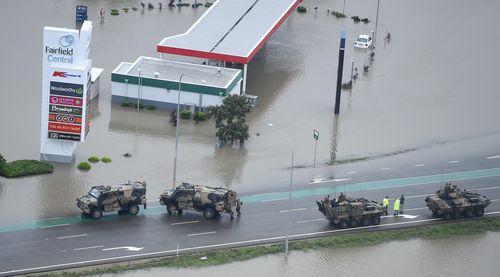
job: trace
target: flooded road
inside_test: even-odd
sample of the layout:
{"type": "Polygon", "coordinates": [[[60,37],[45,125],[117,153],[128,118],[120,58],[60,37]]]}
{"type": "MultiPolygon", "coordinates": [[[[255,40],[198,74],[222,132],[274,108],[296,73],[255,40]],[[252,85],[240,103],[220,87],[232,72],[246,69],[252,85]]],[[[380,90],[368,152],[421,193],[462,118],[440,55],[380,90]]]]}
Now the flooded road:
{"type": "MultiPolygon", "coordinates": [[[[177,180],[202,184],[224,184],[243,193],[286,184],[288,176],[289,151],[282,138],[266,126],[270,121],[295,144],[295,164],[303,169],[297,170],[297,175],[311,177],[314,151],[313,128],[320,132],[317,156],[317,164],[325,174],[335,174],[335,168],[327,163],[421,149],[447,142],[500,134],[499,81],[495,76],[500,59],[495,46],[499,44],[500,38],[492,35],[496,29],[496,11],[500,9],[500,2],[491,0],[478,3],[463,0],[425,1],[381,0],[378,26],[379,36],[374,62],[370,62],[367,51],[354,49],[351,45],[359,33],[369,34],[375,26],[376,2],[367,0],[349,1],[346,6],[347,19],[339,19],[327,14],[327,9],[342,11],[342,2],[326,0],[304,0],[303,5],[313,9],[304,14],[293,13],[277,31],[249,65],[247,93],[259,96],[259,104],[248,117],[251,137],[243,147],[215,148],[216,140],[213,120],[197,124],[192,121],[182,121],[180,132],[177,180]],[[339,32],[345,30],[348,38],[345,59],[344,82],[349,79],[350,59],[354,59],[360,76],[351,91],[343,91],[340,117],[333,116],[339,37],[339,32]],[[355,24],[348,18],[353,15],[369,18],[372,22],[355,24]],[[361,69],[363,64],[371,64],[371,70],[365,75],[361,69]],[[393,40],[385,44],[382,38],[391,31],[393,40]]],[[[136,111],[110,103],[111,93],[110,72],[122,61],[134,61],[139,55],[156,56],[156,45],[163,37],[183,33],[207,8],[158,9],[142,11],[138,1],[24,1],[5,1],[0,12],[0,22],[13,28],[1,28],[0,54],[4,65],[1,69],[0,152],[9,160],[39,158],[42,26],[74,27],[74,6],[82,3],[89,6],[89,16],[94,22],[91,54],[94,66],[104,68],[99,97],[93,101],[94,111],[88,140],[77,147],[75,164],[56,164],[54,174],[16,179],[0,179],[0,220],[7,222],[78,214],[73,200],[94,184],[115,184],[133,180],[147,180],[149,199],[155,201],[160,192],[171,185],[175,137],[175,128],[169,124],[168,111],[136,111]],[[114,160],[109,164],[95,164],[90,172],[76,170],[76,165],[92,155],[109,156],[114,160]],[[100,8],[106,9],[139,6],[139,10],[116,16],[107,15],[103,22],[97,19],[100,8]],[[131,153],[133,157],[123,158],[122,153],[131,153]]]]}
{"type": "MultiPolygon", "coordinates": [[[[374,246],[358,247],[346,249],[320,249],[308,251],[292,251],[286,261],[283,254],[276,254],[241,262],[237,262],[225,265],[184,269],[160,269],[141,270],[125,273],[119,275],[128,277],[143,276],[163,276],[167,275],[178,276],[191,276],[202,275],[207,277],[224,276],[230,273],[238,272],[239,277],[265,276],[297,277],[304,276],[385,276],[394,274],[411,277],[428,276],[497,276],[497,254],[500,243],[500,232],[490,232],[483,234],[456,237],[451,239],[397,241],[374,246]]],[[[105,274],[104,276],[117,276],[113,274],[105,274]]]]}

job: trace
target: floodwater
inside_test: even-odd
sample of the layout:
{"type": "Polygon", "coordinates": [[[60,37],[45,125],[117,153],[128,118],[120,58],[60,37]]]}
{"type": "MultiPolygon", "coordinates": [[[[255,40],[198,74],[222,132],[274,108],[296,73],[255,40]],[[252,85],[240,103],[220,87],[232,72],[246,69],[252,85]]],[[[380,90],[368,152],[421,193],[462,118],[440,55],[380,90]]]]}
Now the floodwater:
{"type": "MultiPolygon", "coordinates": [[[[282,253],[270,255],[242,262],[237,262],[225,265],[183,269],[160,268],[127,272],[119,275],[128,277],[143,276],[224,276],[238,272],[239,277],[268,276],[295,277],[310,276],[396,276],[415,277],[424,276],[428,277],[453,276],[497,276],[498,248],[500,244],[500,232],[489,232],[482,234],[456,237],[452,239],[396,241],[375,246],[359,247],[344,249],[320,249],[308,251],[291,251],[287,260],[282,253]]],[[[116,274],[105,274],[104,276],[116,276],[116,274]]]]}
{"type": "MultiPolygon", "coordinates": [[[[259,104],[248,117],[251,136],[244,146],[217,148],[213,120],[197,124],[192,121],[182,121],[180,132],[177,180],[202,184],[222,184],[242,192],[250,192],[287,184],[290,152],[283,139],[266,125],[271,122],[290,139],[294,147],[297,182],[303,182],[317,173],[312,168],[314,152],[313,129],[320,131],[316,164],[323,174],[336,174],[329,162],[364,157],[375,157],[411,149],[421,149],[444,142],[496,135],[500,134],[499,79],[496,74],[500,59],[496,45],[500,43],[497,33],[496,11],[500,10],[500,2],[495,0],[474,1],[462,0],[423,1],[395,0],[381,0],[378,25],[379,37],[374,61],[370,62],[367,51],[352,48],[352,44],[357,34],[368,34],[375,27],[376,1],[364,0],[346,1],[345,14],[370,18],[370,24],[354,24],[351,19],[339,19],[327,14],[327,9],[342,11],[342,1],[318,0],[304,0],[303,5],[313,9],[304,14],[293,13],[276,32],[249,65],[247,93],[259,96],[259,104]],[[340,117],[333,114],[340,31],[347,31],[344,82],[349,79],[351,59],[355,59],[359,77],[352,90],[343,92],[340,117]],[[371,64],[371,71],[364,75],[361,69],[363,64],[371,64]],[[392,33],[392,42],[385,43],[383,38],[388,31],[392,33]]],[[[0,151],[8,160],[39,159],[41,68],[42,26],[73,27],[75,6],[82,3],[89,6],[89,15],[94,23],[91,54],[94,66],[104,68],[99,97],[95,100],[90,132],[86,142],[78,146],[74,164],[56,164],[54,174],[16,179],[0,179],[0,221],[8,222],[78,214],[73,200],[94,184],[116,184],[132,180],[147,180],[149,199],[156,199],[162,190],[171,186],[175,138],[175,128],[169,124],[168,111],[138,111],[110,103],[111,93],[110,72],[122,61],[133,62],[139,55],[156,56],[156,44],[165,37],[185,32],[207,8],[168,9],[164,0],[163,10],[138,10],[116,16],[107,15],[103,22],[98,19],[99,9],[139,7],[140,1],[97,1],[22,0],[3,2],[0,11],[1,60],[0,151]],[[109,156],[114,160],[109,164],[95,164],[90,172],[80,172],[75,165],[92,155],[109,156]],[[122,157],[125,152],[133,154],[130,158],[122,157]]]]}

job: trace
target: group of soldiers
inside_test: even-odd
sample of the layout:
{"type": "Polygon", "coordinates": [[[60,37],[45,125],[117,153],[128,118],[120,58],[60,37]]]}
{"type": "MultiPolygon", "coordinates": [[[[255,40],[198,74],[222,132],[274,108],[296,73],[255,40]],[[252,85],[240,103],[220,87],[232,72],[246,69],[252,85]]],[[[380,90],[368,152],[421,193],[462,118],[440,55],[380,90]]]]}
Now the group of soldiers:
{"type": "MultiPolygon", "coordinates": [[[[396,216],[397,216],[404,213],[404,206],[405,198],[403,194],[402,194],[400,198],[395,197],[393,203],[393,215],[396,216]]],[[[382,206],[386,215],[388,215],[388,210],[390,203],[388,196],[385,196],[384,200],[383,198],[382,206]]]]}
{"type": "MultiPolygon", "coordinates": [[[[242,216],[241,215],[241,206],[243,203],[240,199],[236,199],[236,212],[238,217],[242,216]]],[[[234,220],[234,212],[233,212],[231,204],[230,203],[227,207],[227,211],[230,215],[230,219],[233,220],[234,220]]]]}

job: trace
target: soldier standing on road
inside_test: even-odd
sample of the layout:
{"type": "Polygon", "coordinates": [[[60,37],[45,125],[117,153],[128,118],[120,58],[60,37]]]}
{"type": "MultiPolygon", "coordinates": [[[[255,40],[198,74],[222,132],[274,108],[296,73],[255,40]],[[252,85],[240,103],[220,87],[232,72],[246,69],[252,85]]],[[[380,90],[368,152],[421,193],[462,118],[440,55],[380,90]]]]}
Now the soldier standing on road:
{"type": "Polygon", "coordinates": [[[237,215],[238,217],[241,215],[240,208],[241,210],[241,205],[243,204],[240,199],[237,199],[236,202],[236,209],[237,215]]]}
{"type": "Polygon", "coordinates": [[[405,198],[403,194],[402,194],[400,198],[400,214],[403,214],[404,212],[403,207],[404,209],[404,206],[405,198]]]}
{"type": "Polygon", "coordinates": [[[385,196],[384,200],[383,198],[383,205],[382,205],[386,216],[387,214],[388,216],[388,211],[389,201],[388,196],[385,196]]]}
{"type": "Polygon", "coordinates": [[[396,197],[393,204],[393,209],[394,211],[393,216],[395,217],[399,215],[400,205],[400,200],[396,197]]]}
{"type": "Polygon", "coordinates": [[[230,215],[230,220],[234,220],[234,212],[232,211],[232,207],[228,202],[227,211],[230,215]]]}

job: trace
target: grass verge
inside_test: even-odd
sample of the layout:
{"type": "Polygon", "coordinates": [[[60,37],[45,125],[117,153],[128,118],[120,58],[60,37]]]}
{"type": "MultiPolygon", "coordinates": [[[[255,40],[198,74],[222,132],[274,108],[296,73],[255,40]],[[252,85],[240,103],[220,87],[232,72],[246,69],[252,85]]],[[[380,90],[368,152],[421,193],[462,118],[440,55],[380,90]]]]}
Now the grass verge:
{"type": "MultiPolygon", "coordinates": [[[[500,218],[486,218],[482,219],[464,221],[410,228],[393,230],[364,232],[348,234],[343,234],[320,238],[299,240],[290,242],[289,248],[292,250],[305,250],[321,248],[329,248],[338,249],[363,246],[376,245],[391,241],[415,239],[441,239],[461,235],[467,235],[490,231],[500,231],[500,218]]],[[[283,243],[272,244],[206,251],[187,254],[183,254],[178,257],[167,257],[120,263],[116,264],[67,270],[38,275],[36,276],[84,276],[114,273],[120,273],[126,271],[133,270],[146,269],[158,267],[171,267],[175,268],[190,267],[198,267],[218,265],[239,261],[243,261],[271,254],[279,253],[284,251],[284,247],[283,243]],[[201,257],[207,257],[207,259],[201,259],[201,257]]]]}
{"type": "Polygon", "coordinates": [[[29,175],[33,175],[44,174],[53,172],[53,166],[47,162],[43,162],[35,160],[16,160],[18,161],[13,161],[5,164],[0,170],[0,175],[9,178],[25,176],[29,175]]]}

